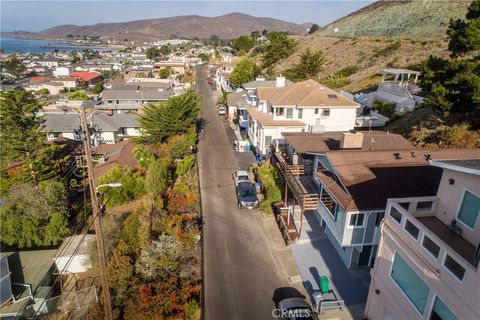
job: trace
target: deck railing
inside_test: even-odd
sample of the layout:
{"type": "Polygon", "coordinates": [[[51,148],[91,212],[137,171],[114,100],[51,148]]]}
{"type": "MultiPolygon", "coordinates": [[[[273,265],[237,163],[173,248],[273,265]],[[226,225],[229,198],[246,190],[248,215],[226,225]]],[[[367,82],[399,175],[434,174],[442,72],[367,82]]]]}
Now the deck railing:
{"type": "Polygon", "coordinates": [[[274,163],[283,175],[288,186],[301,206],[305,210],[316,210],[318,203],[318,194],[309,192],[300,180],[300,176],[304,176],[305,175],[312,170],[311,166],[299,165],[288,164],[280,153],[274,153],[272,158],[274,163]]]}

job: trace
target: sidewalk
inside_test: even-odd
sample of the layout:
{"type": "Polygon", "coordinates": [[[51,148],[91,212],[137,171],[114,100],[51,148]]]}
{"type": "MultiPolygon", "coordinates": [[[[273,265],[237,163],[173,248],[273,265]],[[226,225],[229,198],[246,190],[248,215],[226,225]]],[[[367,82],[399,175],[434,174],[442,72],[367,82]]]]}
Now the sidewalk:
{"type": "Polygon", "coordinates": [[[312,212],[305,215],[301,238],[296,244],[290,245],[303,281],[303,285],[311,298],[312,293],[319,290],[319,276],[327,276],[330,281],[330,286],[336,294],[338,299],[343,299],[345,302],[345,306],[342,311],[338,309],[326,311],[323,315],[320,315],[321,319],[363,319],[363,312],[367,298],[370,281],[369,269],[347,269],[312,212]]]}

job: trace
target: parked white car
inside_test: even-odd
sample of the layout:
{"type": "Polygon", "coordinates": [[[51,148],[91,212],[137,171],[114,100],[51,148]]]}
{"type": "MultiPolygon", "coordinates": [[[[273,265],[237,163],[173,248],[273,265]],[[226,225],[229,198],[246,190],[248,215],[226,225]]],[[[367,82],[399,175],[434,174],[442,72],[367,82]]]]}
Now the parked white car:
{"type": "Polygon", "coordinates": [[[236,171],[232,174],[234,181],[236,187],[240,182],[249,182],[250,180],[247,171],[236,171]]]}
{"type": "Polygon", "coordinates": [[[226,107],[224,106],[219,106],[218,109],[218,114],[221,115],[226,115],[226,107]]]}

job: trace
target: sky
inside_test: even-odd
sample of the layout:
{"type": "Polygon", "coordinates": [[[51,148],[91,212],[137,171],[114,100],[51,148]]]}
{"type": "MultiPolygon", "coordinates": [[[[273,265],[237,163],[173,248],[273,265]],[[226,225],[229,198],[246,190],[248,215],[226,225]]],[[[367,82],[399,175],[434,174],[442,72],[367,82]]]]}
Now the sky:
{"type": "Polygon", "coordinates": [[[296,23],[312,22],[322,26],[350,13],[373,2],[365,0],[350,1],[346,0],[288,1],[171,1],[82,1],[65,0],[61,1],[26,1],[20,0],[10,1],[0,0],[0,31],[4,32],[19,31],[27,31],[34,32],[41,31],[54,26],[67,24],[82,25],[88,25],[105,22],[119,22],[153,18],[158,18],[182,15],[198,15],[212,17],[234,12],[240,12],[259,17],[268,17],[280,19],[296,23]]]}

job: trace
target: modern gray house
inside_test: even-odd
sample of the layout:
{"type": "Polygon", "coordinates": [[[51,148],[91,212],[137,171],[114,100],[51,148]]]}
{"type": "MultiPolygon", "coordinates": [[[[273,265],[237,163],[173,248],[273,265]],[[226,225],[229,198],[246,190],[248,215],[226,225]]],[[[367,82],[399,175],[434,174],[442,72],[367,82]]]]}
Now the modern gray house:
{"type": "Polygon", "coordinates": [[[102,100],[102,104],[96,106],[96,109],[110,110],[114,110],[118,112],[135,111],[141,109],[144,105],[166,101],[169,99],[172,94],[171,84],[167,83],[153,82],[134,82],[136,83],[131,83],[116,85],[112,85],[112,87],[103,91],[101,95],[102,100]]]}
{"type": "MultiPolygon", "coordinates": [[[[116,113],[108,114],[100,111],[96,111],[87,115],[87,121],[91,124],[94,129],[94,134],[92,137],[95,145],[102,144],[112,144],[127,138],[140,135],[138,122],[138,115],[134,113],[116,113]]],[[[76,111],[69,112],[47,112],[44,114],[46,119],[45,126],[45,130],[48,134],[47,138],[50,140],[61,137],[73,140],[81,141],[80,116],[76,111]]]]}
{"type": "MultiPolygon", "coordinates": [[[[282,224],[285,230],[284,235],[291,239],[300,238],[304,216],[311,215],[315,217],[344,263],[349,268],[373,265],[380,237],[380,223],[384,216],[388,198],[417,197],[431,196],[436,193],[441,177],[441,170],[429,165],[429,160],[440,159],[447,150],[415,150],[411,143],[399,135],[378,131],[368,132],[284,133],[285,144],[276,146],[272,159],[286,181],[287,190],[284,202],[291,206],[292,201],[299,210],[289,210],[288,216],[282,224]]],[[[450,157],[456,154],[451,151],[450,157]]]]}

